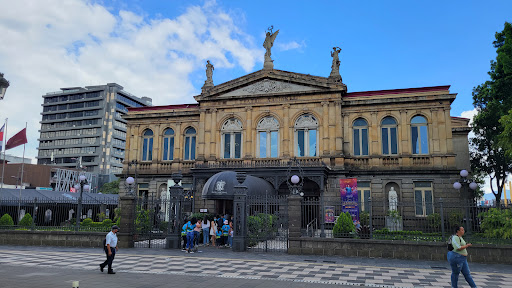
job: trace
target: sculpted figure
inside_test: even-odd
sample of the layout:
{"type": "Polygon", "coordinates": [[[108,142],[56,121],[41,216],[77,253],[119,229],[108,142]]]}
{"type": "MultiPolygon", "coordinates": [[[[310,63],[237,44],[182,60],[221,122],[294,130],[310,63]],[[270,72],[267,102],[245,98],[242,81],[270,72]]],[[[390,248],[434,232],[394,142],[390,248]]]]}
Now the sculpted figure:
{"type": "Polygon", "coordinates": [[[271,55],[271,49],[276,38],[279,32],[279,30],[276,30],[278,31],[272,33],[273,26],[271,26],[268,30],[270,31],[266,32],[266,36],[263,46],[266,50],[265,57],[265,61],[272,61],[270,57],[271,55]]]}
{"type": "Polygon", "coordinates": [[[330,77],[336,79],[341,77],[339,73],[340,62],[339,58],[339,54],[341,50],[341,48],[337,47],[333,47],[333,51],[331,53],[331,57],[333,57],[331,68],[331,70],[330,77]]]}
{"type": "Polygon", "coordinates": [[[389,191],[389,211],[395,211],[397,210],[398,200],[397,192],[394,189],[394,187],[391,187],[389,191]]]}
{"type": "Polygon", "coordinates": [[[207,82],[212,82],[212,78],[214,67],[210,62],[211,61],[207,60],[206,69],[207,82]]]}

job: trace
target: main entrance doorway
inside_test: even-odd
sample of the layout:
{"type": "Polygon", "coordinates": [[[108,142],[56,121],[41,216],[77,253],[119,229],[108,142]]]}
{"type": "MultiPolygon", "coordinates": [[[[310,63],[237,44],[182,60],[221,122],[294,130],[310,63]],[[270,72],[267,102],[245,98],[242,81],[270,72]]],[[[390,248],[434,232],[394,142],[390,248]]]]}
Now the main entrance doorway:
{"type": "Polygon", "coordinates": [[[227,214],[229,215],[233,215],[233,200],[221,199],[217,200],[215,200],[215,209],[214,214],[223,216],[227,214]]]}

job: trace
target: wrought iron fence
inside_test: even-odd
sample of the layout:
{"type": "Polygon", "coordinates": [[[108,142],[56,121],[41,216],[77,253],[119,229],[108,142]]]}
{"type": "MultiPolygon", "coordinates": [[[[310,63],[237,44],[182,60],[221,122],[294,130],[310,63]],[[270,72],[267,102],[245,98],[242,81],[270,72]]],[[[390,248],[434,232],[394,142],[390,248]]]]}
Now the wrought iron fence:
{"type": "MultiPolygon", "coordinates": [[[[176,212],[176,208],[169,199],[164,199],[140,197],[137,201],[135,215],[134,247],[141,248],[166,248],[166,238],[174,232],[172,222],[177,217],[173,217],[176,212]]],[[[177,226],[181,228],[181,224],[177,226]]],[[[181,210],[180,213],[184,213],[181,210]]],[[[182,220],[185,217],[181,217],[182,220]]]]}
{"type": "Polygon", "coordinates": [[[474,243],[490,243],[494,244],[501,243],[512,244],[512,207],[501,209],[477,206],[474,201],[454,201],[446,202],[439,200],[428,202],[398,202],[395,209],[390,209],[389,202],[376,200],[358,201],[357,216],[343,213],[343,206],[341,202],[336,204],[323,204],[319,198],[303,198],[302,203],[302,217],[301,222],[302,236],[314,237],[407,240],[437,242],[443,242],[454,233],[454,227],[463,226],[466,232],[465,239],[474,243]]]}
{"type": "MultiPolygon", "coordinates": [[[[23,230],[71,231],[76,231],[76,215],[78,208],[78,204],[76,199],[63,198],[61,199],[46,199],[42,200],[34,199],[0,199],[0,229],[6,230],[10,229],[23,230]]],[[[109,198],[100,201],[96,199],[82,199],[82,213],[79,231],[88,231],[107,232],[111,230],[111,226],[119,220],[120,214],[118,209],[118,202],[117,198],[109,198]]]]}

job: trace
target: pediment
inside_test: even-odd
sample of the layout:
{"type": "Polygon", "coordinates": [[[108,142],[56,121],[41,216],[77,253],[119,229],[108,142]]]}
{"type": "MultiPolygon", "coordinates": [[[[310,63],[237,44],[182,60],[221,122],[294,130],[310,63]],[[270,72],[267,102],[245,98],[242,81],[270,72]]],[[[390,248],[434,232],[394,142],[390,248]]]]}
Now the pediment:
{"type": "Polygon", "coordinates": [[[238,89],[229,92],[218,96],[221,97],[244,96],[245,95],[260,95],[280,93],[303,92],[309,91],[320,90],[319,88],[281,81],[270,79],[264,79],[238,89]]]}

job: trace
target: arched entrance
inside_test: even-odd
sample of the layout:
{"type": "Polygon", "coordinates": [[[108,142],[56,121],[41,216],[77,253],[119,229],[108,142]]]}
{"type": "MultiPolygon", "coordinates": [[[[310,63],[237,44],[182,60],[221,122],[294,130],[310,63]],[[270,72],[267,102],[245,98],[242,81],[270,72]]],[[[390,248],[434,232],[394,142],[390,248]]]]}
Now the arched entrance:
{"type": "MultiPolygon", "coordinates": [[[[302,209],[301,213],[302,217],[301,222],[301,226],[304,230],[309,228],[314,229],[318,228],[320,223],[322,214],[321,207],[320,196],[322,192],[318,184],[304,176],[304,184],[302,190],[304,194],[303,199],[303,203],[307,205],[302,205],[302,209]]],[[[288,186],[286,182],[282,182],[278,189],[279,195],[290,195],[290,191],[288,186]]]]}

